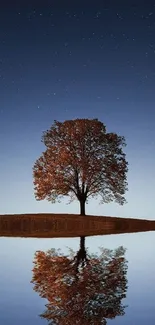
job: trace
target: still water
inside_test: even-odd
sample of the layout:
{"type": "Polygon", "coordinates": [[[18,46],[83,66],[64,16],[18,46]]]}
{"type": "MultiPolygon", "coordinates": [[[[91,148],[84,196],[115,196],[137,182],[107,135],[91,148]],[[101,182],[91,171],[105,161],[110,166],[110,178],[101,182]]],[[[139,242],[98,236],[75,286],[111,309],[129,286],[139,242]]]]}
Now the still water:
{"type": "Polygon", "coordinates": [[[54,324],[50,319],[55,315],[55,324],[127,324],[154,325],[155,323],[155,232],[142,232],[138,233],[87,237],[82,239],[78,238],[45,239],[0,237],[0,259],[1,263],[0,272],[0,324],[9,325],[19,324],[26,325],[35,325],[54,324]],[[57,295],[60,299],[55,300],[54,307],[52,307],[52,301],[57,295]],[[46,318],[39,317],[42,313],[46,318]],[[70,248],[74,251],[71,256],[70,248]],[[53,249],[48,255],[46,252],[53,249]],[[33,263],[36,255],[36,264],[33,263]]]}

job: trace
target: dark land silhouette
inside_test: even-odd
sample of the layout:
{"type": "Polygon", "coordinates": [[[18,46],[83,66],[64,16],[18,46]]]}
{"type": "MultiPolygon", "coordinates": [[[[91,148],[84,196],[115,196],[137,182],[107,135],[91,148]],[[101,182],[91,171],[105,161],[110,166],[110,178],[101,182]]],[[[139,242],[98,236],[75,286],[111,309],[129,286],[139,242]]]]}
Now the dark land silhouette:
{"type": "Polygon", "coordinates": [[[60,237],[74,237],[112,234],[127,233],[149,231],[155,231],[155,221],[147,220],[124,218],[102,216],[96,216],[88,215],[84,216],[67,214],[17,214],[15,215],[0,215],[0,236],[23,237],[49,238],[60,237]]]}

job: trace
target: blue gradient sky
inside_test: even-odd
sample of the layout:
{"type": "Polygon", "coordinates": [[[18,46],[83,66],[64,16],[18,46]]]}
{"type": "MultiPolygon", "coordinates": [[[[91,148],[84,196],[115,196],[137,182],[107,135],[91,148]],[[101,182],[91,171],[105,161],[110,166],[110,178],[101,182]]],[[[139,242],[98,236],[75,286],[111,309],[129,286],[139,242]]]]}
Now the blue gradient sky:
{"type": "Polygon", "coordinates": [[[148,1],[144,6],[139,1],[131,6],[131,1],[125,1],[125,5],[119,4],[114,1],[109,2],[96,1],[93,6],[77,1],[72,4],[56,1],[44,1],[42,5],[38,5],[35,1],[19,4],[10,3],[6,1],[2,6],[0,13],[0,42],[1,46],[0,53],[0,150],[1,154],[0,165],[0,194],[1,200],[0,213],[26,213],[35,212],[78,213],[80,209],[77,202],[67,205],[65,200],[60,204],[51,204],[46,201],[38,202],[34,198],[32,174],[32,168],[35,161],[44,149],[41,139],[42,132],[48,129],[55,119],[60,120],[79,118],[97,118],[106,124],[108,131],[118,133],[125,136],[127,144],[126,151],[129,168],[128,176],[129,190],[126,196],[128,203],[122,207],[115,204],[99,205],[98,201],[90,200],[86,208],[86,213],[91,214],[120,216],[154,219],[155,183],[155,33],[154,25],[155,13],[155,6],[148,1]]]}

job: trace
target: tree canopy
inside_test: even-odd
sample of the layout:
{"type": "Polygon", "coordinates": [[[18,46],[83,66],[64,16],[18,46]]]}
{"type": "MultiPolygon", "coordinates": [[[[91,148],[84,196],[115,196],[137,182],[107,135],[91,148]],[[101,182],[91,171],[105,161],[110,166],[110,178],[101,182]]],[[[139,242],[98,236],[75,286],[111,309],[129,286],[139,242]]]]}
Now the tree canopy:
{"type": "Polygon", "coordinates": [[[118,316],[124,316],[124,311],[126,306],[122,304],[122,299],[126,298],[127,284],[127,280],[126,276],[127,270],[127,262],[124,256],[126,250],[121,246],[114,250],[100,248],[101,254],[88,254],[85,248],[84,237],[81,241],[80,248],[76,255],[72,250],[67,257],[59,250],[52,249],[46,252],[40,251],[36,252],[34,260],[33,276],[31,281],[34,285],[34,290],[43,298],[47,299],[46,309],[40,316],[48,321],[50,325],[55,324],[67,325],[78,324],[92,325],[107,324],[107,319],[112,319],[118,316]]]}
{"type": "Polygon", "coordinates": [[[64,196],[69,196],[71,201],[75,199],[79,200],[81,209],[81,214],[85,214],[85,202],[91,197],[96,197],[99,195],[102,203],[106,203],[114,201],[120,204],[124,204],[125,200],[124,194],[127,189],[127,182],[126,175],[128,170],[128,166],[123,149],[125,145],[125,138],[114,133],[107,133],[105,125],[97,119],[77,119],[73,120],[68,120],[63,122],[55,121],[51,128],[43,133],[42,140],[46,149],[35,163],[33,169],[34,184],[35,196],[37,200],[41,200],[46,199],[52,202],[58,201],[64,196]]]}

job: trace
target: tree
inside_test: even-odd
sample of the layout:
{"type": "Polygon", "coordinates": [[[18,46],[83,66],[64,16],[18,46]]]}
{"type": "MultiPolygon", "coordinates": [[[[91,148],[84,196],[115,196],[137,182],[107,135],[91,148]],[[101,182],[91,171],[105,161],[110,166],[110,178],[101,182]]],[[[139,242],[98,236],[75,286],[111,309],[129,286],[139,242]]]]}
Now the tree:
{"type": "Polygon", "coordinates": [[[126,250],[121,246],[115,250],[111,250],[100,248],[102,254],[94,254],[88,255],[85,246],[85,242],[82,238],[79,251],[75,256],[73,251],[67,256],[63,255],[60,250],[56,250],[52,249],[46,252],[40,251],[36,252],[34,260],[33,276],[31,281],[34,285],[34,290],[43,298],[47,299],[46,310],[39,316],[42,318],[47,319],[50,325],[59,324],[63,325],[80,324],[91,325],[107,324],[107,319],[113,319],[117,316],[123,316],[125,307],[122,303],[122,299],[126,298],[127,284],[127,280],[126,276],[127,270],[127,262],[124,256],[126,250]],[[83,250],[83,257],[81,252],[81,257],[79,260],[79,254],[80,250],[83,250]]]}
{"type": "Polygon", "coordinates": [[[34,184],[35,196],[37,200],[41,200],[46,199],[54,203],[57,199],[59,201],[64,196],[69,196],[71,200],[77,199],[80,203],[80,211],[81,215],[85,215],[85,205],[89,197],[97,197],[99,194],[101,198],[101,203],[106,203],[114,201],[122,205],[125,201],[124,195],[127,188],[126,176],[128,169],[128,164],[125,158],[125,154],[122,149],[126,145],[124,137],[119,136],[115,133],[107,133],[105,125],[97,119],[77,119],[73,120],[68,120],[63,122],[55,121],[51,128],[43,133],[42,140],[46,147],[46,149],[35,163],[33,169],[34,184]]]}

